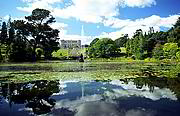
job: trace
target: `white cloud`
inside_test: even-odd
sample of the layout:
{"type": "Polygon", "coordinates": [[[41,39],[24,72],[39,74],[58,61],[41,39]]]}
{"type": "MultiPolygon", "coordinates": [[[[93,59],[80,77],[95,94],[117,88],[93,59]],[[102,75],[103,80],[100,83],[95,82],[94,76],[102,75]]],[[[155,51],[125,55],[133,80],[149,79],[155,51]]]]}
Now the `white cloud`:
{"type": "Polygon", "coordinates": [[[8,15],[7,15],[3,17],[3,19],[8,20],[9,20],[10,16],[8,15]]]}
{"type": "Polygon", "coordinates": [[[110,98],[126,96],[131,97],[129,96],[134,95],[147,98],[154,100],[158,100],[162,98],[168,98],[172,100],[177,100],[177,98],[173,92],[169,89],[165,88],[161,89],[157,87],[154,87],[154,88],[153,92],[150,92],[150,88],[149,87],[144,85],[141,89],[137,89],[135,84],[132,82],[127,83],[129,84],[124,84],[124,83],[118,80],[113,80],[115,81],[111,81],[110,84],[120,86],[124,89],[114,89],[114,92],[111,92],[107,91],[106,93],[110,98]]]}
{"type": "Polygon", "coordinates": [[[33,12],[31,11],[37,8],[45,8],[51,11],[55,8],[52,7],[52,4],[59,3],[63,1],[61,0],[23,0],[23,2],[24,2],[28,5],[24,7],[16,7],[18,10],[30,13],[31,12],[33,12]]]}
{"type": "Polygon", "coordinates": [[[56,3],[63,3],[63,0],[23,0],[23,2],[27,3],[27,6],[23,7],[17,7],[17,9],[23,11],[28,12],[30,13],[33,9],[38,8],[45,8],[51,11],[53,15],[62,18],[70,18],[72,17],[78,20],[86,22],[97,23],[102,23],[104,19],[104,17],[109,17],[118,16],[119,14],[119,8],[117,7],[126,7],[124,6],[133,7],[144,7],[154,5],[156,4],[155,0],[74,0],[70,1],[70,2],[67,7],[62,8],[56,7],[51,6],[56,3]]]}
{"type": "Polygon", "coordinates": [[[67,24],[58,22],[54,22],[56,23],[52,23],[51,26],[52,28],[61,30],[67,28],[69,26],[67,24]]]}
{"type": "Polygon", "coordinates": [[[103,21],[104,26],[106,26],[118,29],[117,31],[109,33],[104,32],[98,37],[108,37],[113,39],[117,39],[119,37],[123,35],[121,34],[128,34],[130,38],[131,37],[132,37],[134,33],[137,29],[142,29],[144,33],[149,31],[149,27],[153,27],[155,32],[158,31],[160,31],[160,28],[163,27],[171,28],[175,23],[180,15],[174,15],[167,17],[162,17],[155,15],[153,15],[149,17],[143,19],[143,18],[135,20],[134,21],[129,19],[123,20],[116,18],[111,17],[105,18],[107,19],[103,21]]]}
{"type": "Polygon", "coordinates": [[[173,15],[171,16],[170,16],[166,18],[161,18],[161,23],[160,21],[159,26],[162,26],[170,28],[171,27],[175,24],[178,18],[179,16],[180,18],[180,15],[173,15]]]}
{"type": "Polygon", "coordinates": [[[62,2],[64,0],[22,0],[20,1],[29,3],[36,2],[46,2],[50,4],[53,4],[58,2],[62,2]]]}
{"type": "Polygon", "coordinates": [[[180,15],[174,15],[167,17],[161,18],[161,17],[156,15],[152,15],[152,16],[145,18],[137,19],[134,21],[129,19],[123,20],[116,18],[110,17],[112,18],[108,18],[103,22],[104,24],[104,26],[111,26],[113,28],[119,28],[119,29],[127,26],[130,27],[141,26],[145,26],[152,27],[157,26],[162,27],[160,26],[167,27],[172,27],[175,23],[180,15]]]}
{"type": "Polygon", "coordinates": [[[23,17],[11,17],[9,16],[11,15],[7,15],[2,18],[7,21],[7,19],[8,21],[10,17],[11,18],[11,21],[16,20],[25,20],[25,18],[23,17]]]}
{"type": "Polygon", "coordinates": [[[55,15],[62,18],[68,18],[73,17],[79,20],[87,22],[98,23],[102,23],[104,19],[104,17],[109,17],[118,16],[119,14],[119,12],[118,7],[122,6],[137,7],[142,7],[149,6],[156,3],[154,0],[134,0],[137,2],[132,2],[129,0],[72,0],[73,3],[74,4],[66,8],[62,9],[56,8],[53,10],[55,15]]]}
{"type": "Polygon", "coordinates": [[[143,8],[147,6],[148,7],[150,7],[152,5],[156,5],[156,1],[154,0],[121,0],[121,4],[124,6],[133,7],[142,7],[143,8]]]}
{"type": "Polygon", "coordinates": [[[72,17],[77,19],[78,20],[88,22],[95,23],[99,23],[103,21],[103,16],[115,16],[119,14],[117,8],[119,0],[111,0],[113,1],[105,0],[72,0],[73,3],[74,4],[68,7],[63,9],[55,8],[54,7],[53,13],[55,16],[63,18],[68,18],[72,17]]]}

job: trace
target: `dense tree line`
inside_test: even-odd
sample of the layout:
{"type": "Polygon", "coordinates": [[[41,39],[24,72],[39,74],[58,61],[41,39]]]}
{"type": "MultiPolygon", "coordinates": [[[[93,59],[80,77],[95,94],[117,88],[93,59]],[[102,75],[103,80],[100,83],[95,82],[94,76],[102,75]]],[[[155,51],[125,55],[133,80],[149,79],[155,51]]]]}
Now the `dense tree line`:
{"type": "Polygon", "coordinates": [[[101,39],[97,38],[93,40],[90,44],[90,46],[88,50],[90,58],[91,57],[97,57],[101,58],[99,57],[106,58],[112,57],[114,56],[118,56],[120,52],[120,50],[117,46],[116,44],[112,39],[108,38],[105,38],[101,39]]]}
{"type": "Polygon", "coordinates": [[[154,27],[150,27],[148,33],[145,32],[145,33],[140,29],[136,30],[136,31],[133,36],[134,37],[129,38],[127,34],[122,37],[119,38],[114,41],[112,39],[108,38],[103,38],[101,39],[97,38],[92,41],[88,49],[88,53],[89,57],[116,57],[118,53],[119,55],[120,53],[120,47],[125,47],[126,49],[126,56],[131,57],[135,59],[139,59],[152,58],[161,59],[168,58],[166,59],[178,58],[176,59],[180,58],[180,48],[179,50],[180,44],[180,16],[177,21],[173,27],[166,32],[161,32],[163,31],[157,32],[155,32],[153,28],[154,27]]]}
{"type": "Polygon", "coordinates": [[[35,61],[42,56],[43,54],[45,59],[47,59],[51,58],[51,54],[54,50],[59,49],[58,46],[59,43],[56,41],[59,39],[58,36],[59,31],[50,27],[50,24],[55,22],[55,18],[51,15],[50,11],[43,9],[36,9],[34,10],[33,10],[31,15],[25,17],[25,20],[17,20],[11,21],[11,17],[8,22],[3,22],[2,25],[0,32],[0,61],[35,61]]]}

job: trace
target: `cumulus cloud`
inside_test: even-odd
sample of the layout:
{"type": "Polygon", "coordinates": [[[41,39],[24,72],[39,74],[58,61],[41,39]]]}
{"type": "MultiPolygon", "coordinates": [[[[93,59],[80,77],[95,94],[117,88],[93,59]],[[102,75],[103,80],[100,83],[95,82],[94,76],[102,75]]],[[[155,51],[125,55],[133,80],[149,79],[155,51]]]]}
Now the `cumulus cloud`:
{"type": "Polygon", "coordinates": [[[8,20],[9,20],[10,16],[8,15],[7,15],[3,17],[3,19],[8,20]]]}
{"type": "Polygon", "coordinates": [[[56,3],[62,4],[64,3],[63,0],[21,0],[26,3],[27,3],[27,6],[21,7],[17,7],[17,9],[22,11],[29,12],[36,8],[45,8],[53,12],[52,13],[52,14],[58,17],[63,18],[70,18],[72,17],[78,20],[80,20],[86,22],[97,23],[101,23],[104,19],[104,17],[109,17],[118,16],[119,14],[119,7],[144,7],[154,5],[156,4],[155,0],[73,0],[68,3],[64,4],[66,7],[66,4],[68,4],[67,7],[61,8],[52,6],[56,3]]]}
{"type": "Polygon", "coordinates": [[[53,4],[57,2],[62,2],[64,0],[22,0],[20,1],[28,3],[37,2],[46,2],[50,4],[53,4]]]}
{"type": "Polygon", "coordinates": [[[58,8],[54,8],[53,13],[55,15],[58,17],[64,18],[68,18],[72,17],[77,19],[78,20],[86,22],[97,23],[99,23],[103,21],[103,16],[115,16],[119,14],[117,9],[118,3],[120,1],[116,0],[111,0],[113,1],[105,0],[72,0],[73,4],[70,6],[66,8],[62,9],[58,8]]]}
{"type": "Polygon", "coordinates": [[[112,17],[108,18],[107,19],[103,21],[104,26],[110,27],[118,29],[117,31],[109,33],[104,32],[98,37],[109,37],[113,39],[116,39],[124,34],[128,34],[130,38],[131,37],[132,37],[134,33],[137,29],[142,29],[144,33],[149,31],[149,27],[153,27],[155,32],[160,30],[161,27],[171,28],[175,23],[180,15],[172,15],[168,17],[161,17],[156,15],[152,15],[152,16],[145,18],[138,19],[134,20],[130,20],[130,19],[123,20],[116,18],[112,17]]]}
{"type": "Polygon", "coordinates": [[[52,28],[62,30],[60,29],[64,29],[68,27],[68,25],[64,23],[56,22],[54,23],[52,23],[51,26],[52,28]]]}
{"type": "MultiPolygon", "coordinates": [[[[156,31],[160,31],[160,27],[165,27],[170,28],[175,23],[177,19],[180,15],[174,15],[167,17],[162,17],[155,15],[150,16],[150,17],[133,20],[129,19],[124,20],[114,17],[117,17],[121,15],[119,9],[119,7],[136,7],[140,8],[149,7],[156,5],[156,0],[69,0],[69,2],[65,2],[64,0],[22,0],[25,4],[25,6],[17,7],[18,10],[30,13],[33,9],[38,8],[45,8],[51,11],[52,15],[56,17],[66,19],[73,18],[79,21],[81,21],[89,23],[99,23],[103,24],[108,27],[115,28],[118,30],[114,32],[104,32],[98,36],[93,37],[89,36],[71,35],[67,35],[67,31],[65,28],[68,26],[65,24],[54,24],[53,26],[56,28],[60,29],[60,38],[65,39],[70,39],[68,38],[75,39],[81,39],[82,43],[86,43],[89,44],[92,39],[92,38],[99,37],[108,37],[114,39],[116,39],[124,34],[128,34],[131,37],[137,29],[142,29],[144,33],[145,32],[149,31],[149,27],[154,27],[155,32],[156,31]],[[64,7],[58,7],[58,5],[56,4],[64,5],[64,7]]],[[[99,28],[99,26],[96,27],[99,28]]]]}
{"type": "Polygon", "coordinates": [[[2,18],[7,21],[7,19],[8,21],[10,17],[11,19],[11,21],[16,20],[25,20],[25,18],[23,17],[12,17],[9,15],[7,15],[2,18]]]}
{"type": "Polygon", "coordinates": [[[21,0],[25,3],[26,3],[27,6],[21,7],[16,7],[18,10],[30,13],[31,12],[33,12],[31,11],[37,8],[45,8],[51,11],[55,8],[52,7],[52,5],[56,3],[60,3],[63,1],[61,0],[21,0]]]}
{"type": "Polygon", "coordinates": [[[119,29],[127,26],[131,27],[140,26],[145,26],[152,27],[157,26],[161,27],[159,26],[168,27],[172,27],[175,23],[180,15],[172,15],[168,17],[161,17],[156,15],[152,15],[152,16],[145,18],[138,19],[134,20],[135,21],[129,19],[123,20],[116,18],[108,18],[105,20],[104,20],[103,24],[104,22],[104,26],[111,26],[113,28],[119,28],[119,29]]]}
{"type": "Polygon", "coordinates": [[[145,7],[149,7],[153,5],[156,5],[156,1],[154,0],[121,0],[121,4],[125,7],[125,6],[132,7],[139,7],[144,8],[145,7]]]}
{"type": "Polygon", "coordinates": [[[132,82],[127,83],[129,84],[124,84],[124,83],[118,80],[113,80],[115,81],[110,82],[110,84],[120,86],[124,88],[124,90],[122,89],[114,89],[114,92],[113,93],[108,91],[106,92],[107,96],[111,97],[109,98],[120,97],[125,96],[129,97],[133,95],[139,96],[142,97],[148,98],[152,100],[158,100],[162,98],[168,98],[172,100],[177,100],[177,98],[173,92],[170,91],[172,90],[165,88],[161,89],[157,87],[154,87],[154,88],[153,92],[150,92],[150,88],[149,87],[144,85],[141,89],[137,89],[135,84],[132,82]]]}

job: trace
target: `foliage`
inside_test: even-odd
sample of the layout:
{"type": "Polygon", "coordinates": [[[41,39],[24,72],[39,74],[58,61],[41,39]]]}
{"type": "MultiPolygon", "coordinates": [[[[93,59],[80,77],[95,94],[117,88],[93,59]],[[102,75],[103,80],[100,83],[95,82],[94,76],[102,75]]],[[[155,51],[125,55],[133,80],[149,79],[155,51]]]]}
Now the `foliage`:
{"type": "Polygon", "coordinates": [[[137,59],[143,59],[144,57],[144,51],[145,41],[145,37],[142,32],[142,30],[137,30],[134,36],[134,38],[130,39],[129,38],[126,44],[126,50],[129,57],[132,53],[133,56],[134,54],[137,59]]]}
{"type": "Polygon", "coordinates": [[[112,39],[108,38],[101,38],[103,39],[99,39],[96,43],[91,46],[90,46],[88,50],[89,50],[89,56],[91,57],[95,57],[106,58],[115,56],[119,55],[120,51],[120,49],[118,49],[115,43],[112,39]]]}
{"type": "Polygon", "coordinates": [[[94,45],[99,39],[100,38],[96,38],[90,43],[90,47],[94,45]]]}
{"type": "Polygon", "coordinates": [[[32,59],[30,59],[31,57],[31,51],[33,50],[29,50],[29,46],[28,46],[27,42],[22,39],[18,38],[16,38],[10,48],[11,48],[11,50],[9,58],[10,61],[18,62],[23,61],[27,61],[32,59]]]}
{"type": "Polygon", "coordinates": [[[36,60],[36,48],[41,48],[43,49],[45,58],[50,58],[53,51],[58,49],[58,44],[57,40],[59,39],[58,36],[59,31],[56,29],[52,29],[49,24],[50,24],[56,21],[54,17],[50,15],[50,11],[44,9],[40,9],[36,8],[38,9],[33,10],[31,15],[24,18],[27,20],[27,21],[18,20],[14,22],[15,28],[17,31],[22,37],[25,40],[29,43],[32,48],[32,59],[35,60],[36,60]],[[27,36],[33,38],[29,41],[27,38],[27,36]]]}
{"type": "Polygon", "coordinates": [[[7,36],[8,38],[7,31],[7,27],[6,22],[3,22],[0,36],[0,42],[1,44],[5,44],[6,42],[7,36]]]}
{"type": "Polygon", "coordinates": [[[167,58],[173,58],[171,57],[176,56],[176,53],[178,49],[178,47],[177,43],[167,43],[166,44],[165,43],[163,48],[164,54],[164,56],[167,58]]]}
{"type": "Polygon", "coordinates": [[[176,54],[176,57],[179,61],[180,59],[180,52],[179,50],[176,54]]]}
{"type": "Polygon", "coordinates": [[[44,53],[43,49],[41,48],[37,48],[36,50],[36,54],[38,59],[41,59],[41,57],[44,53]]]}
{"type": "Polygon", "coordinates": [[[178,43],[178,46],[180,46],[180,17],[179,17],[175,24],[173,28],[172,28],[167,32],[169,33],[168,38],[168,42],[171,43],[178,43]]]}
{"type": "Polygon", "coordinates": [[[154,63],[158,62],[158,60],[154,58],[148,58],[144,59],[144,62],[149,62],[154,63]]]}
{"type": "Polygon", "coordinates": [[[128,39],[128,35],[126,33],[125,35],[115,40],[116,45],[118,48],[123,47],[125,47],[126,43],[128,39]]]}
{"type": "Polygon", "coordinates": [[[50,26],[51,23],[55,22],[55,18],[50,14],[50,11],[44,9],[40,9],[36,8],[38,9],[33,10],[31,15],[25,17],[26,21],[24,20],[14,20],[12,23],[10,17],[6,26],[6,23],[4,22],[3,21],[2,30],[0,34],[0,48],[2,53],[1,54],[4,61],[34,61],[41,58],[42,53],[46,59],[50,59],[51,58],[51,54],[54,50],[58,50],[59,49],[58,44],[58,35],[59,31],[56,29],[52,29],[50,26]]]}
{"type": "Polygon", "coordinates": [[[60,49],[58,50],[53,52],[52,55],[53,57],[61,59],[74,58],[76,58],[80,56],[82,52],[83,55],[83,50],[81,49],[60,49]]]}
{"type": "MultiPolygon", "coordinates": [[[[139,59],[143,59],[148,57],[151,58],[156,54],[154,54],[156,50],[157,49],[156,45],[159,44],[157,45],[162,45],[166,43],[167,41],[168,33],[166,32],[157,32],[155,33],[153,28],[150,28],[149,33],[147,34],[145,33],[144,35],[141,29],[136,30],[136,32],[135,32],[133,37],[127,40],[126,45],[126,51],[128,56],[135,55],[136,58],[139,59]],[[154,48],[155,50],[153,50],[154,48]]],[[[162,50],[161,53],[159,54],[162,54],[162,50]]]]}
{"type": "Polygon", "coordinates": [[[163,45],[159,44],[156,44],[156,45],[152,52],[153,52],[153,57],[157,59],[162,59],[163,57],[163,53],[164,53],[163,49],[163,45]]]}
{"type": "Polygon", "coordinates": [[[52,55],[53,57],[58,58],[64,58],[68,57],[68,49],[60,49],[58,50],[53,52],[52,55]]]}
{"type": "Polygon", "coordinates": [[[174,28],[180,27],[180,18],[179,16],[174,26],[174,28]]]}

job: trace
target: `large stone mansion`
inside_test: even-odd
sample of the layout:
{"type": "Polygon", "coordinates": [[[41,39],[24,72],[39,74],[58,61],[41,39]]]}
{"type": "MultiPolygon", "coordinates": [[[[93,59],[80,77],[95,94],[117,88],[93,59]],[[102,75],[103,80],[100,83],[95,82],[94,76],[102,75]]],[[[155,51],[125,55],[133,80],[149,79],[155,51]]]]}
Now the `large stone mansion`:
{"type": "Polygon", "coordinates": [[[60,47],[64,49],[68,49],[77,48],[81,48],[81,40],[60,40],[60,47]]]}

